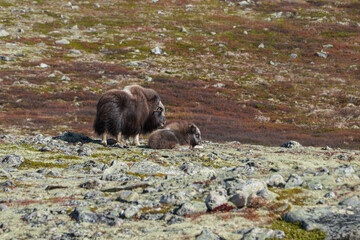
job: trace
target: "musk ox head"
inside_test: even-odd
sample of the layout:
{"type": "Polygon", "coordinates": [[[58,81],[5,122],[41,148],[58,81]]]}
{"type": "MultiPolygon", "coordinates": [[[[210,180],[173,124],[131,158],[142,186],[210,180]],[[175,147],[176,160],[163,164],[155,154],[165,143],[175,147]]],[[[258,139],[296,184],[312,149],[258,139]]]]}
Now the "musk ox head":
{"type": "Polygon", "coordinates": [[[193,147],[200,144],[201,142],[201,133],[199,129],[195,124],[191,123],[189,123],[190,134],[189,135],[189,142],[191,147],[193,147]]]}
{"type": "Polygon", "coordinates": [[[153,117],[155,120],[157,126],[162,127],[166,124],[165,109],[165,108],[161,101],[160,101],[157,108],[153,111],[153,117]]]}

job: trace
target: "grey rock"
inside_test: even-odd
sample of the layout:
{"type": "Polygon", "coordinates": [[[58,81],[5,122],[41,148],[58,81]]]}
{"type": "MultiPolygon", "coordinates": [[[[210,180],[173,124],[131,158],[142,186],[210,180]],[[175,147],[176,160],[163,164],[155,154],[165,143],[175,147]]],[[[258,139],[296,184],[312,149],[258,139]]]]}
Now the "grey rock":
{"type": "Polygon", "coordinates": [[[13,181],[9,180],[6,180],[6,181],[0,184],[1,187],[16,187],[16,185],[13,181]]]}
{"type": "Polygon", "coordinates": [[[156,55],[160,55],[164,54],[164,50],[159,47],[154,47],[156,48],[151,49],[150,53],[151,51],[151,53],[156,55]]]}
{"type": "Polygon", "coordinates": [[[340,202],[339,201],[339,205],[341,205],[351,207],[353,208],[358,207],[360,208],[360,198],[359,200],[358,196],[353,196],[355,197],[348,198],[340,202]]]}
{"type": "Polygon", "coordinates": [[[300,223],[301,227],[308,231],[316,229],[326,232],[327,236],[326,240],[327,239],[357,239],[352,236],[358,236],[360,228],[360,208],[347,209],[347,207],[337,206],[332,206],[330,207],[325,207],[311,208],[306,210],[304,209],[299,209],[291,211],[287,213],[282,216],[283,220],[292,223],[300,223]]]}
{"type": "Polygon", "coordinates": [[[325,59],[329,58],[328,57],[328,54],[323,52],[317,52],[316,55],[325,59]]]}
{"type": "Polygon", "coordinates": [[[283,178],[280,174],[275,174],[271,175],[269,178],[268,177],[265,181],[268,187],[281,187],[285,186],[286,183],[285,182],[283,178]]]}
{"type": "Polygon", "coordinates": [[[346,177],[351,178],[349,177],[354,177],[355,171],[353,167],[348,165],[341,165],[343,166],[339,166],[335,171],[335,174],[342,177],[346,177]]]}
{"type": "Polygon", "coordinates": [[[172,216],[167,222],[168,225],[170,225],[184,222],[186,220],[182,217],[176,216],[172,216]]]}
{"type": "Polygon", "coordinates": [[[84,199],[96,199],[105,197],[105,193],[98,191],[90,191],[86,193],[85,192],[84,199]]]}
{"type": "Polygon", "coordinates": [[[127,172],[129,169],[128,165],[124,162],[122,162],[114,160],[114,161],[111,162],[110,167],[106,169],[103,173],[103,175],[102,179],[106,179],[108,175],[109,176],[121,173],[127,172]]]}
{"type": "Polygon", "coordinates": [[[206,198],[205,201],[207,207],[210,211],[217,207],[226,203],[227,201],[226,194],[226,190],[224,189],[217,189],[219,190],[210,191],[210,192],[206,198]]]}
{"type": "Polygon", "coordinates": [[[298,142],[294,141],[290,141],[288,142],[287,142],[282,145],[281,146],[281,147],[286,148],[296,149],[300,149],[304,147],[298,142]]]}
{"type": "Polygon", "coordinates": [[[5,178],[9,179],[12,178],[12,175],[8,172],[5,170],[1,168],[0,169],[0,178],[5,178]]]}
{"type": "Polygon", "coordinates": [[[119,196],[116,200],[119,201],[124,202],[128,202],[130,203],[135,202],[139,200],[139,194],[137,192],[131,191],[122,191],[119,196]]]}
{"type": "Polygon", "coordinates": [[[99,180],[95,179],[93,179],[79,185],[79,187],[87,189],[94,189],[101,188],[102,186],[102,185],[99,180]]]}
{"type": "Polygon", "coordinates": [[[291,174],[287,180],[285,186],[285,188],[293,188],[301,186],[302,182],[303,183],[302,179],[299,175],[295,174],[291,174]]]}
{"type": "Polygon", "coordinates": [[[82,147],[84,148],[79,148],[77,151],[79,156],[91,156],[93,153],[91,149],[90,148],[82,147]]]}
{"type": "Polygon", "coordinates": [[[295,59],[299,56],[297,54],[293,53],[291,53],[290,56],[291,58],[295,59]]]}
{"type": "Polygon", "coordinates": [[[93,140],[87,136],[80,134],[72,132],[66,132],[61,135],[54,137],[54,139],[59,139],[67,142],[74,143],[79,142],[86,143],[93,142],[93,140]]]}
{"type": "Polygon", "coordinates": [[[199,240],[219,240],[224,239],[214,233],[209,229],[208,228],[204,228],[200,234],[194,239],[199,240]]]}
{"type": "Polygon", "coordinates": [[[324,197],[327,198],[335,198],[336,196],[337,195],[333,192],[329,192],[325,194],[324,197]]]}
{"type": "Polygon", "coordinates": [[[235,233],[243,235],[242,240],[256,240],[275,239],[281,239],[285,237],[285,233],[283,231],[279,230],[274,230],[265,228],[261,228],[255,227],[256,228],[251,228],[238,231],[235,232],[235,233]]]}
{"type": "Polygon", "coordinates": [[[180,216],[184,216],[199,213],[204,213],[207,211],[207,207],[205,203],[203,202],[193,201],[190,201],[183,203],[180,208],[176,210],[176,214],[180,216]]]}
{"type": "Polygon", "coordinates": [[[231,202],[237,207],[240,208],[245,207],[247,204],[248,199],[249,195],[244,192],[240,192],[232,196],[229,200],[231,202]]]}
{"type": "Polygon", "coordinates": [[[317,181],[311,180],[312,181],[307,181],[302,184],[302,186],[306,186],[311,190],[321,190],[323,189],[323,185],[321,183],[317,181]]]}
{"type": "Polygon", "coordinates": [[[158,202],[165,204],[178,205],[182,204],[185,200],[185,198],[184,194],[178,193],[167,193],[169,194],[165,194],[160,197],[160,201],[158,202]]]}
{"type": "Polygon", "coordinates": [[[25,221],[29,223],[36,224],[44,224],[48,221],[54,219],[54,217],[47,212],[43,211],[39,211],[35,209],[31,212],[26,214],[21,218],[25,221]]]}
{"type": "Polygon", "coordinates": [[[69,41],[65,39],[63,39],[55,41],[55,44],[62,45],[67,45],[71,43],[69,41]]]}
{"type": "Polygon", "coordinates": [[[11,154],[9,155],[5,155],[7,156],[0,157],[0,165],[3,167],[19,167],[24,161],[24,157],[21,156],[16,154],[11,154]]]}
{"type": "Polygon", "coordinates": [[[249,195],[253,193],[257,194],[256,193],[264,189],[266,189],[266,185],[265,182],[253,179],[244,180],[240,179],[232,179],[225,182],[225,188],[227,189],[228,195],[233,195],[240,191],[241,191],[249,195]]]}
{"type": "Polygon", "coordinates": [[[10,35],[7,31],[3,30],[0,30],[0,37],[5,37],[10,35]]]}
{"type": "Polygon", "coordinates": [[[124,211],[124,217],[128,219],[137,216],[137,215],[140,211],[139,207],[137,206],[133,206],[133,205],[129,207],[124,211]]]}
{"type": "Polygon", "coordinates": [[[0,212],[3,211],[7,210],[8,208],[6,205],[0,204],[0,212]]]}
{"type": "Polygon", "coordinates": [[[70,216],[78,222],[96,223],[97,223],[100,221],[100,217],[95,213],[90,211],[78,208],[75,208],[70,214],[70,216]]]}

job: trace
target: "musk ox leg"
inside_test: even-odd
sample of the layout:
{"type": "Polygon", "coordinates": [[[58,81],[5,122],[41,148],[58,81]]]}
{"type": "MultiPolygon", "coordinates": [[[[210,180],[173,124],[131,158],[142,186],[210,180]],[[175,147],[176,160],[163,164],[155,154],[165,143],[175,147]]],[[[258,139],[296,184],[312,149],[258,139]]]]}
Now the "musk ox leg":
{"type": "Polygon", "coordinates": [[[118,133],[117,138],[118,143],[120,143],[123,147],[124,145],[123,137],[121,133],[122,132],[118,133]]]}
{"type": "Polygon", "coordinates": [[[102,135],[102,144],[105,146],[107,146],[107,135],[108,134],[104,133],[102,135]]]}
{"type": "Polygon", "coordinates": [[[139,134],[138,134],[134,137],[133,142],[135,146],[139,146],[140,145],[139,140],[139,134]]]}

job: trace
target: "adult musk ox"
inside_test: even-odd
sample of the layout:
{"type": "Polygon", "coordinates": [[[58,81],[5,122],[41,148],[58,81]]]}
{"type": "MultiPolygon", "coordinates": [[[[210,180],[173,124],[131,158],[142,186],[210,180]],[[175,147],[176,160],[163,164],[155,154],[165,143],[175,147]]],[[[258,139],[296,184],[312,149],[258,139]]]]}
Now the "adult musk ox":
{"type": "Polygon", "coordinates": [[[95,132],[102,137],[102,144],[107,146],[107,136],[110,135],[116,138],[121,145],[124,145],[123,139],[125,139],[125,144],[130,137],[133,137],[133,142],[135,145],[139,145],[139,134],[145,134],[150,132],[165,124],[165,109],[157,92],[152,89],[148,89],[137,85],[130,85],[132,86],[127,86],[121,90],[110,90],[103,94],[97,104],[97,112],[94,127],[95,132]]]}
{"type": "Polygon", "coordinates": [[[178,145],[182,145],[189,144],[191,149],[192,148],[197,145],[201,143],[201,133],[198,127],[194,124],[190,122],[184,121],[174,122],[169,124],[163,129],[159,129],[154,132],[149,136],[148,145],[150,148],[157,149],[169,149],[173,148],[178,145]]]}

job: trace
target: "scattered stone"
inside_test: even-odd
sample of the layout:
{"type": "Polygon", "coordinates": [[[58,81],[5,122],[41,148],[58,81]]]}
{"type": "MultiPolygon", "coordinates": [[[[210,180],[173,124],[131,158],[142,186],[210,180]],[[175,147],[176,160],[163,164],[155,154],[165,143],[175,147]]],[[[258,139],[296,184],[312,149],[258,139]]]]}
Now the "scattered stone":
{"type": "Polygon", "coordinates": [[[327,239],[357,239],[359,235],[360,217],[360,208],[352,208],[351,210],[346,207],[338,206],[328,206],[324,207],[311,208],[306,210],[302,208],[295,210],[290,211],[282,216],[282,219],[288,222],[296,224],[296,223],[300,223],[300,226],[306,230],[306,231],[310,231],[314,229],[318,229],[325,232],[327,236],[327,239]]]}
{"type": "Polygon", "coordinates": [[[200,213],[204,213],[207,211],[207,207],[205,203],[203,202],[193,201],[189,201],[182,204],[179,209],[176,210],[176,214],[180,216],[184,216],[194,214],[200,213]]]}
{"type": "Polygon", "coordinates": [[[333,192],[328,192],[330,193],[326,193],[324,196],[324,197],[329,198],[335,198],[336,196],[337,195],[333,192]]]}
{"type": "Polygon", "coordinates": [[[261,228],[255,227],[256,228],[251,228],[238,231],[235,232],[235,233],[243,235],[242,240],[252,240],[256,239],[256,240],[275,239],[281,239],[285,237],[285,233],[283,231],[279,230],[274,230],[265,228],[261,228]]]}
{"type": "Polygon", "coordinates": [[[265,48],[265,47],[264,43],[262,43],[257,47],[260,48],[265,48]]]}
{"type": "Polygon", "coordinates": [[[124,211],[124,217],[128,219],[132,218],[136,216],[137,216],[140,211],[139,207],[137,206],[133,206],[133,205],[129,207],[124,211]]]}
{"type": "Polygon", "coordinates": [[[67,142],[74,143],[80,142],[82,143],[86,143],[93,142],[93,140],[87,136],[80,134],[72,132],[66,132],[61,135],[54,137],[54,139],[59,139],[67,142]]]}
{"type": "Polygon", "coordinates": [[[38,66],[41,68],[48,68],[50,66],[44,63],[42,63],[38,66]]]}
{"type": "Polygon", "coordinates": [[[293,53],[291,53],[290,56],[291,58],[295,59],[299,56],[297,54],[293,53]]]}
{"type": "Polygon", "coordinates": [[[183,217],[176,216],[172,216],[167,222],[168,225],[170,225],[184,222],[185,221],[183,217]]]}
{"type": "Polygon", "coordinates": [[[286,183],[285,182],[282,176],[278,174],[274,174],[272,175],[268,178],[265,181],[268,187],[284,187],[286,183]]]}
{"type": "Polygon", "coordinates": [[[126,202],[130,203],[135,202],[139,200],[139,196],[137,192],[131,191],[122,191],[117,199],[116,199],[117,201],[126,202]]]}
{"type": "Polygon", "coordinates": [[[69,41],[65,39],[63,39],[55,41],[55,44],[62,45],[67,45],[71,43],[69,41]]]}
{"type": "Polygon", "coordinates": [[[325,59],[329,58],[328,57],[328,54],[323,52],[317,52],[316,55],[325,59]]]}
{"type": "Polygon", "coordinates": [[[184,195],[180,193],[167,193],[169,194],[162,195],[159,202],[164,204],[179,205],[183,203],[185,199],[184,195]]]}
{"type": "Polygon", "coordinates": [[[246,206],[248,201],[248,196],[249,198],[248,194],[247,194],[243,192],[240,192],[232,196],[229,200],[231,202],[238,208],[242,208],[246,206]]]}
{"type": "Polygon", "coordinates": [[[213,233],[210,229],[206,228],[204,228],[201,233],[197,236],[196,237],[195,239],[198,240],[223,240],[223,238],[213,233]]]}
{"type": "Polygon", "coordinates": [[[0,204],[0,212],[7,210],[8,208],[6,205],[0,204]]]}
{"type": "Polygon", "coordinates": [[[3,30],[0,30],[0,37],[6,37],[10,35],[7,31],[3,30]]]}
{"type": "Polygon", "coordinates": [[[12,154],[10,155],[6,155],[2,157],[0,157],[0,165],[3,167],[19,167],[24,161],[24,157],[21,156],[16,154],[12,154]]]}
{"type": "Polygon", "coordinates": [[[99,180],[95,179],[94,180],[90,180],[86,182],[79,185],[80,188],[90,189],[94,189],[101,188],[102,186],[102,185],[99,180]]]}
{"type": "Polygon", "coordinates": [[[303,182],[301,177],[299,175],[295,174],[291,174],[287,180],[285,186],[285,188],[293,188],[301,186],[303,182]]]}
{"type": "Polygon", "coordinates": [[[98,191],[90,191],[86,193],[85,192],[84,199],[96,199],[105,197],[105,193],[98,191]]]}
{"type": "Polygon", "coordinates": [[[356,207],[360,208],[360,201],[358,197],[359,196],[353,196],[355,197],[348,198],[340,202],[339,205],[348,206],[346,207],[358,208],[356,207]]]}
{"type": "Polygon", "coordinates": [[[152,49],[151,52],[151,53],[156,55],[160,55],[164,54],[164,50],[159,47],[156,47],[152,49]]]}
{"type": "Polygon", "coordinates": [[[78,222],[96,223],[98,223],[100,220],[99,216],[96,213],[86,210],[76,207],[70,214],[70,216],[78,222]]]}
{"type": "Polygon", "coordinates": [[[304,147],[299,143],[295,141],[290,141],[288,142],[287,142],[282,145],[281,146],[281,147],[286,148],[296,149],[300,149],[304,147]]]}
{"type": "Polygon", "coordinates": [[[227,202],[226,196],[226,190],[224,189],[217,189],[219,190],[210,191],[210,192],[206,198],[205,201],[207,207],[210,211],[219,206],[222,205],[227,202]]]}

